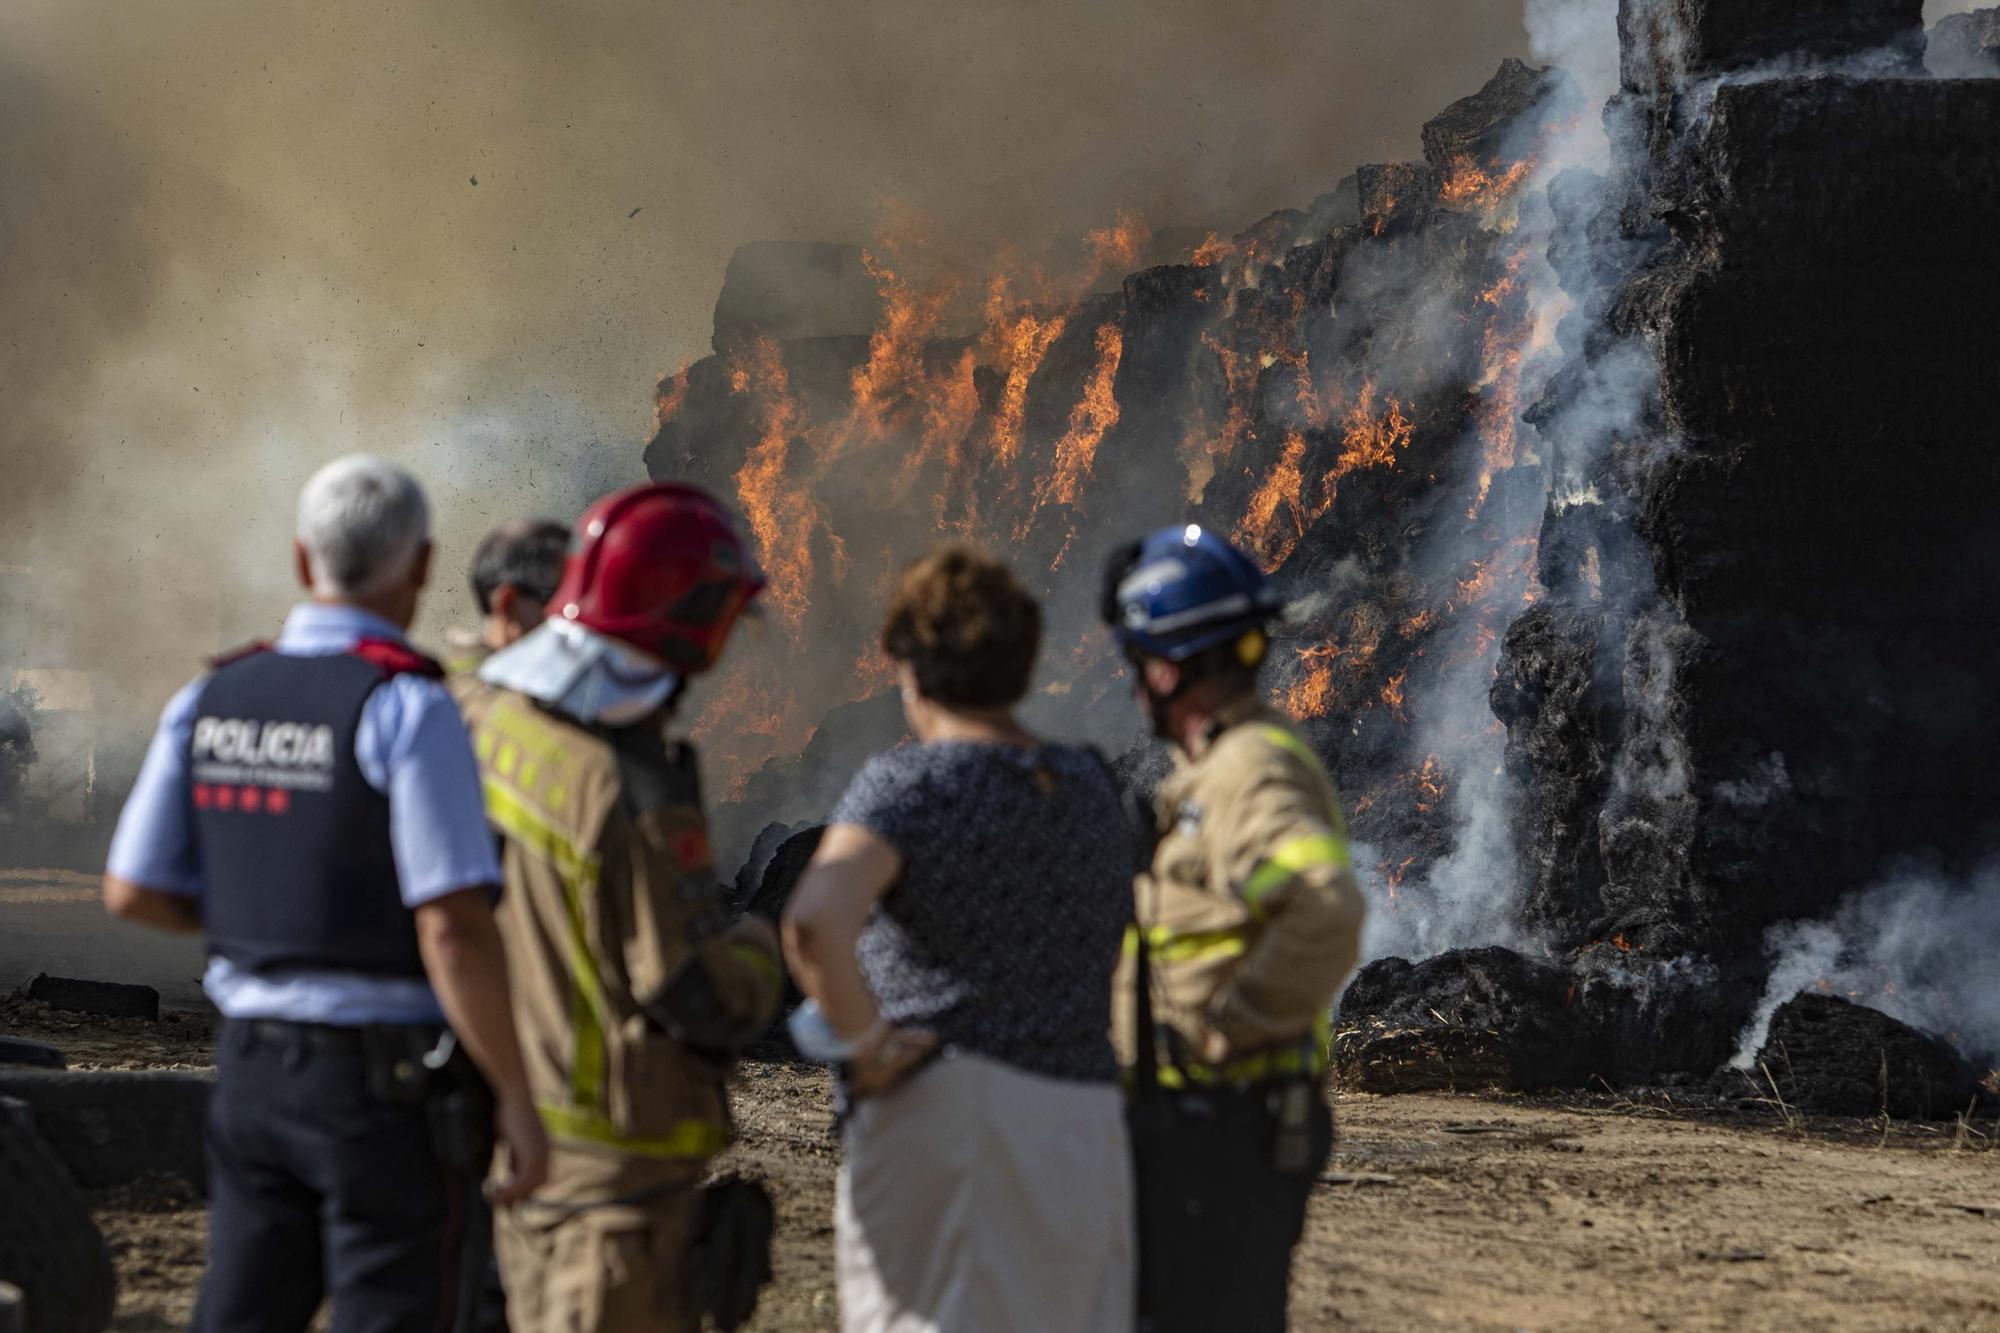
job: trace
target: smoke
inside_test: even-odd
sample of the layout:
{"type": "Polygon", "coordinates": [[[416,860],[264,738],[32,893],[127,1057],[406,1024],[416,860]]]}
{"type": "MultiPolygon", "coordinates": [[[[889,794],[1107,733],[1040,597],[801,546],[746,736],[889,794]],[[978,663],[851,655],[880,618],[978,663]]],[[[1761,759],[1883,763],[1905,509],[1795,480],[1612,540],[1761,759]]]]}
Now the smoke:
{"type": "MultiPolygon", "coordinates": [[[[1616,0],[1525,0],[1523,21],[1535,60],[1563,68],[1577,84],[1582,101],[1597,108],[1618,89],[1619,53],[1616,0]]],[[[1590,146],[1585,142],[1578,143],[1579,150],[1590,146]]]]}
{"type": "Polygon", "coordinates": [[[1327,188],[1328,165],[1406,153],[1421,119],[1522,40],[1511,13],[1416,12],[1365,0],[1161,7],[1134,0],[1080,8],[1036,0],[943,9],[910,0],[665,9],[628,0],[558,12],[519,0],[481,6],[476,21],[441,5],[272,7],[220,0],[103,15],[56,0],[19,0],[0,19],[0,300],[10,331],[0,349],[0,564],[32,586],[0,629],[0,685],[20,666],[78,666],[99,674],[99,709],[142,722],[209,651],[271,631],[290,596],[287,519],[296,487],[331,455],[363,447],[410,462],[433,493],[440,550],[423,636],[471,616],[461,572],[486,527],[524,512],[566,517],[602,488],[639,478],[655,377],[704,350],[714,292],[732,248],[756,237],[870,236],[893,199],[967,252],[1068,241],[1130,208],[1159,223],[1231,223],[1327,188]]]}
{"type": "Polygon", "coordinates": [[[1943,1036],[1980,1063],[2000,1062],[2000,987],[1994,984],[1992,942],[2000,937],[2000,864],[1989,865],[1963,883],[1916,871],[1899,874],[1847,900],[1829,920],[1782,923],[1767,930],[1764,945],[1772,966],[1768,985],[1751,1021],[1741,1034],[1732,1065],[1748,1069],[1765,1043],[1775,1010],[1801,991],[1815,988],[1871,1006],[1911,1025],[1943,1036]]]}
{"type": "MultiPolygon", "coordinates": [[[[1489,704],[1501,634],[1518,609],[1543,594],[1535,573],[1535,553],[1553,476],[1562,478],[1572,499],[1586,494],[1573,435],[1600,436],[1609,425],[1635,421],[1650,383],[1632,358],[1616,357],[1553,421],[1540,420],[1532,431],[1521,419],[1568,361],[1557,335],[1575,300],[1549,259],[1552,244],[1577,238],[1581,220],[1552,206],[1551,185],[1569,173],[1602,171],[1611,158],[1599,111],[1617,83],[1616,0],[1528,0],[1523,17],[1534,55],[1563,69],[1556,94],[1515,129],[1518,153],[1535,161],[1508,243],[1525,297],[1526,343],[1520,349],[1519,381],[1504,417],[1484,416],[1462,450],[1491,467],[1533,468],[1541,503],[1492,503],[1471,527],[1442,527],[1418,558],[1429,569],[1478,569],[1472,604],[1445,649],[1446,667],[1413,699],[1412,710],[1421,720],[1415,744],[1452,776],[1447,793],[1454,829],[1452,846],[1427,871],[1416,910],[1402,907],[1386,882],[1369,885],[1377,910],[1371,914],[1364,955],[1426,957],[1447,949],[1496,944],[1517,948],[1547,948],[1521,927],[1520,795],[1504,766],[1505,735],[1489,704]],[[1535,452],[1537,439],[1554,450],[1548,459],[1535,452]],[[1496,440],[1511,435],[1514,443],[1496,449],[1496,440]]],[[[1448,293],[1430,292],[1439,321],[1465,318],[1448,293]]]]}

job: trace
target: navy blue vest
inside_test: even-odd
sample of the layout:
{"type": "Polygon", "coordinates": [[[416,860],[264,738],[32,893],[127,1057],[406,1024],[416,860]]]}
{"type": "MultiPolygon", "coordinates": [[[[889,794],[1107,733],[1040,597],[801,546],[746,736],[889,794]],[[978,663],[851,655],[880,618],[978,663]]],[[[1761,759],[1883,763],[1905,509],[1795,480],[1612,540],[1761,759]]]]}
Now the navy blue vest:
{"type": "Polygon", "coordinates": [[[190,796],[205,887],[203,914],[209,952],[255,974],[311,969],[418,978],[424,975],[412,914],[402,903],[392,851],[388,800],[368,784],[355,759],[355,740],[364,703],[393,673],[357,655],[295,656],[261,650],[220,666],[201,692],[189,747],[190,796]]]}

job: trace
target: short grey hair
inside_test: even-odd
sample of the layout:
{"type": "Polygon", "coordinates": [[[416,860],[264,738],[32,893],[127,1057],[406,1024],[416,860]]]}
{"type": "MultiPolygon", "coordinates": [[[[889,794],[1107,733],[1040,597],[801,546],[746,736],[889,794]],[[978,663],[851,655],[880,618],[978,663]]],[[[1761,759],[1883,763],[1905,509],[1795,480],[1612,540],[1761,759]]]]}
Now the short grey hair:
{"type": "Polygon", "coordinates": [[[355,594],[369,592],[405,573],[429,536],[429,507],[416,479],[401,465],[373,455],[353,454],[330,462],[307,481],[299,496],[295,534],[308,553],[315,592],[355,594]]]}

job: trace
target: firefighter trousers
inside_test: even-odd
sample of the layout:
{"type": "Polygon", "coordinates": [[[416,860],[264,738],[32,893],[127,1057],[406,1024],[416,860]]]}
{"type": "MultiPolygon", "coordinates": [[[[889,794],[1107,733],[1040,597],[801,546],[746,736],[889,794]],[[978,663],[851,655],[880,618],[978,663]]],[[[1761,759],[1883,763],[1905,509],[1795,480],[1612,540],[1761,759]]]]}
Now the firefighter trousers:
{"type": "Polygon", "coordinates": [[[1303,1231],[1307,1200],[1332,1150],[1333,1120],[1322,1091],[1312,1089],[1306,1159],[1297,1169],[1281,1170],[1276,1162],[1279,1133],[1277,1085],[1160,1091],[1134,1100],[1128,1108],[1137,1188],[1139,1244],[1139,1327],[1142,1333],[1281,1333],[1285,1329],[1291,1254],[1303,1231]]]}

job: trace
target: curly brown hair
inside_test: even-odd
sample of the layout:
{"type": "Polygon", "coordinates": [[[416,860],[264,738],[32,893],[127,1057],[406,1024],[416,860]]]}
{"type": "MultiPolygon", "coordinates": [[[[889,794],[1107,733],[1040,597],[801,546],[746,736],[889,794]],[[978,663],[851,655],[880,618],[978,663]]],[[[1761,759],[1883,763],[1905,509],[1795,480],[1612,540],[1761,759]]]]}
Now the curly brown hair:
{"type": "Polygon", "coordinates": [[[969,545],[945,544],[904,571],[892,596],[882,632],[882,648],[892,660],[912,666],[922,696],[945,706],[990,707],[1015,703],[1026,693],[1041,641],[1041,611],[1035,599],[1003,564],[969,545]]]}

